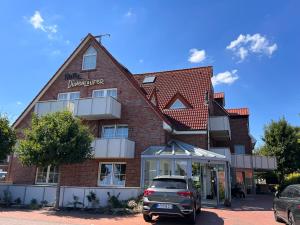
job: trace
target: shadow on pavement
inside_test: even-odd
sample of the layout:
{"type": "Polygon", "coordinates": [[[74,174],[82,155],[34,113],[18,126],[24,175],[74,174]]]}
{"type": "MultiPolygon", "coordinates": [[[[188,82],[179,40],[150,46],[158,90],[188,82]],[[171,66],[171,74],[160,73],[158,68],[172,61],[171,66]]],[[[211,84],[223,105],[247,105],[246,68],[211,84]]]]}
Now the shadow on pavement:
{"type": "MultiPolygon", "coordinates": [[[[224,225],[224,220],[217,215],[216,213],[207,211],[203,211],[197,216],[197,220],[196,224],[199,225],[224,225]]],[[[175,217],[173,218],[161,217],[157,217],[152,223],[152,225],[188,225],[188,224],[184,218],[179,218],[175,217]]]]}
{"type": "Polygon", "coordinates": [[[271,195],[247,195],[245,199],[235,198],[232,199],[232,203],[231,207],[226,207],[221,205],[217,207],[213,205],[203,205],[203,208],[216,209],[234,211],[272,211],[273,209],[273,198],[275,198],[271,195]]]}
{"type": "Polygon", "coordinates": [[[104,218],[113,220],[117,220],[126,218],[139,217],[140,215],[141,214],[122,215],[113,215],[103,214],[92,212],[86,212],[79,210],[61,210],[57,211],[53,210],[46,210],[40,213],[47,216],[56,216],[70,218],[86,219],[95,220],[103,219],[104,218]]]}

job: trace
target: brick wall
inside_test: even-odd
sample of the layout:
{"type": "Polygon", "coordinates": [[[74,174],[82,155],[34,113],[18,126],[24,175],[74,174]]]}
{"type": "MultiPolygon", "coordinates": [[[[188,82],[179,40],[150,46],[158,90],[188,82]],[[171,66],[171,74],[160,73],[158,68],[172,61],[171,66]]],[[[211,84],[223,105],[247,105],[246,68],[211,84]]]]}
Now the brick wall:
{"type": "Polygon", "coordinates": [[[230,119],[231,134],[232,138],[230,144],[231,152],[234,153],[234,145],[244,145],[245,147],[245,153],[247,154],[251,154],[252,148],[251,143],[251,139],[249,135],[248,124],[249,118],[246,116],[231,116],[230,119]]]}
{"type": "MultiPolygon", "coordinates": [[[[98,51],[97,58],[97,66],[96,70],[88,71],[81,71],[82,55],[89,46],[86,46],[60,76],[45,93],[39,101],[56,100],[58,93],[80,91],[80,98],[92,97],[92,90],[108,88],[117,88],[118,92],[118,100],[121,104],[121,119],[117,120],[105,120],[83,121],[90,128],[95,137],[99,137],[102,125],[109,124],[128,124],[129,130],[129,139],[135,141],[135,158],[124,160],[109,159],[101,160],[90,160],[80,164],[62,166],[62,185],[94,186],[97,184],[99,161],[121,161],[127,163],[126,174],[127,177],[126,186],[139,186],[140,182],[140,154],[148,147],[152,145],[164,145],[166,140],[165,132],[162,127],[162,120],[130,82],[129,83],[128,79],[112,61],[104,51],[95,44],[89,43],[96,47],[98,51]],[[67,88],[67,82],[64,78],[64,72],[75,72],[80,73],[82,78],[87,79],[104,79],[104,84],[96,86],[67,88]]],[[[14,183],[34,183],[35,173],[35,168],[21,166],[18,160],[14,160],[11,164],[9,179],[14,183]]],[[[19,139],[23,137],[22,130],[30,125],[31,115],[27,115],[24,119],[17,127],[19,139]]]]}

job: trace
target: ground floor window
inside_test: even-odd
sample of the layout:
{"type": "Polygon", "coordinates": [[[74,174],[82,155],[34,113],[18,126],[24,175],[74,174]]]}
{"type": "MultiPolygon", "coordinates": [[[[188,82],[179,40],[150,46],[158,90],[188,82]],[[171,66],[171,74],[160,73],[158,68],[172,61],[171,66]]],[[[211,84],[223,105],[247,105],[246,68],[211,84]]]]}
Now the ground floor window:
{"type": "Polygon", "coordinates": [[[57,167],[53,166],[48,166],[44,167],[39,167],[37,168],[36,181],[37,184],[56,184],[58,181],[58,172],[57,167]]]}
{"type": "Polygon", "coordinates": [[[126,164],[124,163],[100,163],[100,174],[98,184],[100,186],[125,186],[126,176],[126,164]]]}

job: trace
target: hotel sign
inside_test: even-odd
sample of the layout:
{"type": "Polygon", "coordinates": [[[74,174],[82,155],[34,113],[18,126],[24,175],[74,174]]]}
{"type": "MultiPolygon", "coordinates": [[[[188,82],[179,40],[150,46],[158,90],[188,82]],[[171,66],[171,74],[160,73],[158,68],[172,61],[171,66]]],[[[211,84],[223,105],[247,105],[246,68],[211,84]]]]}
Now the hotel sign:
{"type": "Polygon", "coordinates": [[[82,86],[85,87],[97,85],[103,85],[104,83],[104,79],[83,79],[79,73],[66,73],[65,76],[65,80],[68,81],[68,88],[78,87],[82,86]]]}

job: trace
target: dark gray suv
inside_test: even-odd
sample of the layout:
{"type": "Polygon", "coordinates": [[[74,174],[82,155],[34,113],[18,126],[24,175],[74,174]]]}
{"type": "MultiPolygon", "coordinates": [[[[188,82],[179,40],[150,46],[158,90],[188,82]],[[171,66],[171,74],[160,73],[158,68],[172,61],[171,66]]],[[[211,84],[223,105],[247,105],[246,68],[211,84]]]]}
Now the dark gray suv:
{"type": "Polygon", "coordinates": [[[195,187],[193,183],[192,179],[188,178],[184,176],[159,176],[154,178],[148,189],[144,190],[143,205],[143,216],[145,221],[150,222],[152,221],[152,216],[176,216],[185,217],[188,219],[189,223],[194,224],[196,220],[196,213],[201,211],[201,195],[195,187]]]}

